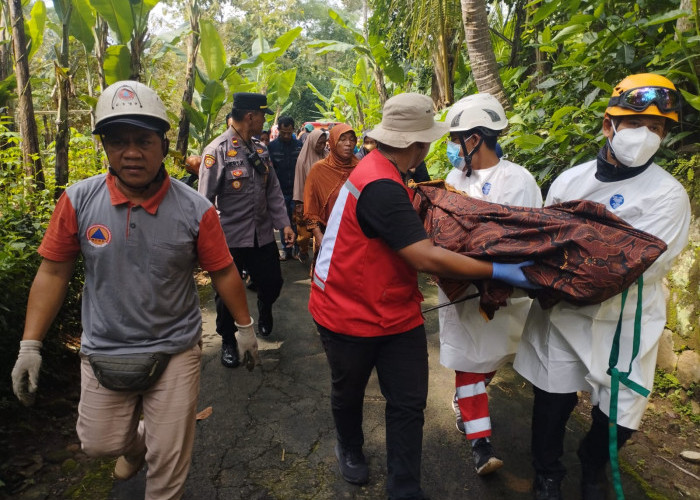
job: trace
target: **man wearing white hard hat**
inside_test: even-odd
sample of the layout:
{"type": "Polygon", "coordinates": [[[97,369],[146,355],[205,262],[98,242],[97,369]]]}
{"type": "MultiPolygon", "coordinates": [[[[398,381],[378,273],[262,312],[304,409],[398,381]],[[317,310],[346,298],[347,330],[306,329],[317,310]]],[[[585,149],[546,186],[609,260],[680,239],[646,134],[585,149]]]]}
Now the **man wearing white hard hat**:
{"type": "Polygon", "coordinates": [[[242,282],[231,256],[216,211],[210,202],[186,185],[169,177],[162,162],[168,150],[169,122],[164,105],[153,90],[136,81],[120,81],[107,88],[97,101],[95,134],[100,136],[109,162],[109,172],[79,182],[67,188],[58,203],[38,251],[43,258],[29,295],[25,327],[18,357],[12,373],[13,390],[23,404],[32,404],[36,394],[40,367],[42,342],[64,299],[76,259],[82,254],[86,268],[82,303],[81,370],[81,392],[76,429],[84,452],[91,456],[119,456],[113,473],[117,479],[126,479],[138,473],[145,462],[148,466],[145,498],[149,500],[177,499],[182,496],[192,454],[200,373],[202,320],[193,272],[197,265],[206,270],[238,323],[237,341],[241,356],[250,359],[251,369],[257,358],[257,344],[242,282]]]}
{"type": "MultiPolygon", "coordinates": [[[[439,309],[440,335],[440,360],[443,365],[456,371],[453,405],[457,418],[457,427],[470,443],[475,471],[480,475],[488,474],[500,468],[504,462],[496,456],[490,440],[492,432],[488,397],[486,388],[499,368],[514,358],[520,339],[531,301],[523,292],[517,292],[519,296],[508,299],[508,304],[490,321],[480,314],[478,301],[464,301],[439,309]]],[[[542,207],[542,195],[534,178],[525,168],[499,157],[496,151],[498,135],[509,125],[503,107],[495,97],[486,92],[464,97],[452,106],[445,119],[450,128],[450,139],[447,145],[447,155],[454,168],[447,175],[446,182],[473,198],[513,206],[542,207]]],[[[446,294],[439,288],[438,303],[450,302],[446,294]]],[[[464,293],[470,295],[478,291],[473,283],[464,293]]]]}
{"type": "Polygon", "coordinates": [[[447,133],[447,125],[435,121],[432,101],[424,95],[409,93],[391,97],[384,106],[382,122],[367,135],[376,140],[379,146],[360,161],[340,192],[329,220],[312,279],[309,309],[317,325],[332,373],[331,406],[337,432],[336,455],[342,477],[352,484],[364,484],[369,480],[367,464],[362,449],[364,441],[362,426],[364,392],[371,372],[375,367],[386,402],[387,491],[389,499],[425,499],[420,482],[423,417],[427,397],[428,377],[427,343],[420,306],[422,299],[417,283],[417,271],[463,279],[499,278],[517,286],[530,287],[518,264],[508,265],[480,261],[434,246],[428,238],[418,215],[411,204],[413,193],[405,184],[406,173],[425,159],[431,143],[447,133]]]}

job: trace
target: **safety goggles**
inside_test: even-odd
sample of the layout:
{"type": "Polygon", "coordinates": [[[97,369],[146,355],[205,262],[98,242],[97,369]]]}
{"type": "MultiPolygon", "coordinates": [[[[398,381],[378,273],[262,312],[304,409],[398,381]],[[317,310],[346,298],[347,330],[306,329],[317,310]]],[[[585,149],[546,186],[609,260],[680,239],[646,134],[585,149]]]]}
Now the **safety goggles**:
{"type": "Polygon", "coordinates": [[[664,87],[648,87],[640,87],[627,90],[623,92],[618,96],[610,97],[609,106],[615,106],[639,112],[643,111],[653,104],[655,104],[659,110],[664,113],[672,111],[679,111],[681,102],[680,96],[678,92],[664,87]]]}

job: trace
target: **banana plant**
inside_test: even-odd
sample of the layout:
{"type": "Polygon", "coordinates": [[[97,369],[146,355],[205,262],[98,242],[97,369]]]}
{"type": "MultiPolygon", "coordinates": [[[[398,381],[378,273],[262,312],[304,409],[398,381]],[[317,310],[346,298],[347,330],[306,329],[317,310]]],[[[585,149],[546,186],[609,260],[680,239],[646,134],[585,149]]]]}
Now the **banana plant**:
{"type": "Polygon", "coordinates": [[[342,42],[334,40],[317,40],[308,45],[316,50],[316,54],[321,55],[331,52],[341,52],[354,51],[360,58],[365,59],[373,73],[376,89],[382,105],[388,98],[388,92],[384,79],[385,75],[391,82],[401,85],[405,77],[403,69],[391,59],[390,54],[384,46],[382,38],[376,34],[367,36],[360,30],[353,27],[347,22],[333,9],[329,9],[329,15],[336,24],[351,34],[355,43],[342,42]]]}
{"type": "Polygon", "coordinates": [[[282,71],[276,61],[284,54],[301,32],[300,27],[291,30],[279,37],[271,47],[260,32],[251,46],[251,55],[236,65],[227,65],[227,59],[224,47],[215,25],[211,20],[203,19],[200,22],[201,44],[201,58],[204,67],[196,66],[195,91],[192,104],[182,103],[190,123],[190,135],[198,144],[200,148],[207,144],[213,135],[216,120],[224,106],[231,103],[231,95],[236,92],[260,92],[268,94],[268,105],[279,113],[287,102],[296,77],[296,68],[282,71]]]}
{"type": "Polygon", "coordinates": [[[141,72],[141,57],[146,46],[148,38],[148,18],[151,11],[159,2],[159,0],[89,0],[91,5],[106,22],[119,44],[108,46],[104,59],[104,66],[105,78],[108,85],[117,81],[127,79],[139,80],[141,72]]]}
{"type": "Polygon", "coordinates": [[[353,75],[346,74],[334,68],[330,68],[337,76],[331,79],[335,86],[331,96],[325,96],[315,87],[310,82],[306,84],[322,104],[315,105],[326,120],[349,123],[357,132],[368,130],[380,122],[382,105],[375,88],[374,74],[366,58],[358,58],[353,75]]]}

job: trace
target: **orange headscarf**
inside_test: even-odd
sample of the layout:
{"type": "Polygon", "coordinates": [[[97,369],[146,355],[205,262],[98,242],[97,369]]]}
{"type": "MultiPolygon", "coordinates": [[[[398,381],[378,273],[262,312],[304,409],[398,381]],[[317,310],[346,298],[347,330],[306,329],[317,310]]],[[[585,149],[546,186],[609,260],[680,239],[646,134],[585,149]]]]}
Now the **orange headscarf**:
{"type": "Polygon", "coordinates": [[[343,134],[354,130],[347,124],[342,123],[334,126],[331,130],[329,136],[329,145],[330,153],[328,157],[315,163],[309,172],[304,189],[304,218],[307,222],[307,228],[310,230],[321,225],[324,229],[327,222],[340,189],[359,161],[353,154],[348,160],[338,157],[336,148],[338,139],[343,134]]]}

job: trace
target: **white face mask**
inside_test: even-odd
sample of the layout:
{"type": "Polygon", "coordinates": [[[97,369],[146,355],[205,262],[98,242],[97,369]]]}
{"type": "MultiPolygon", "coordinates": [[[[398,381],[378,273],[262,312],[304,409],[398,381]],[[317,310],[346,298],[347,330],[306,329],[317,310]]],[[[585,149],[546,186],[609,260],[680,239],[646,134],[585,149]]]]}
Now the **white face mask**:
{"type": "Polygon", "coordinates": [[[636,128],[626,128],[618,132],[615,127],[614,122],[611,121],[614,133],[613,139],[610,142],[611,149],[616,159],[623,165],[629,167],[639,167],[646,164],[650,160],[660,147],[661,139],[658,135],[645,126],[636,128]]]}

